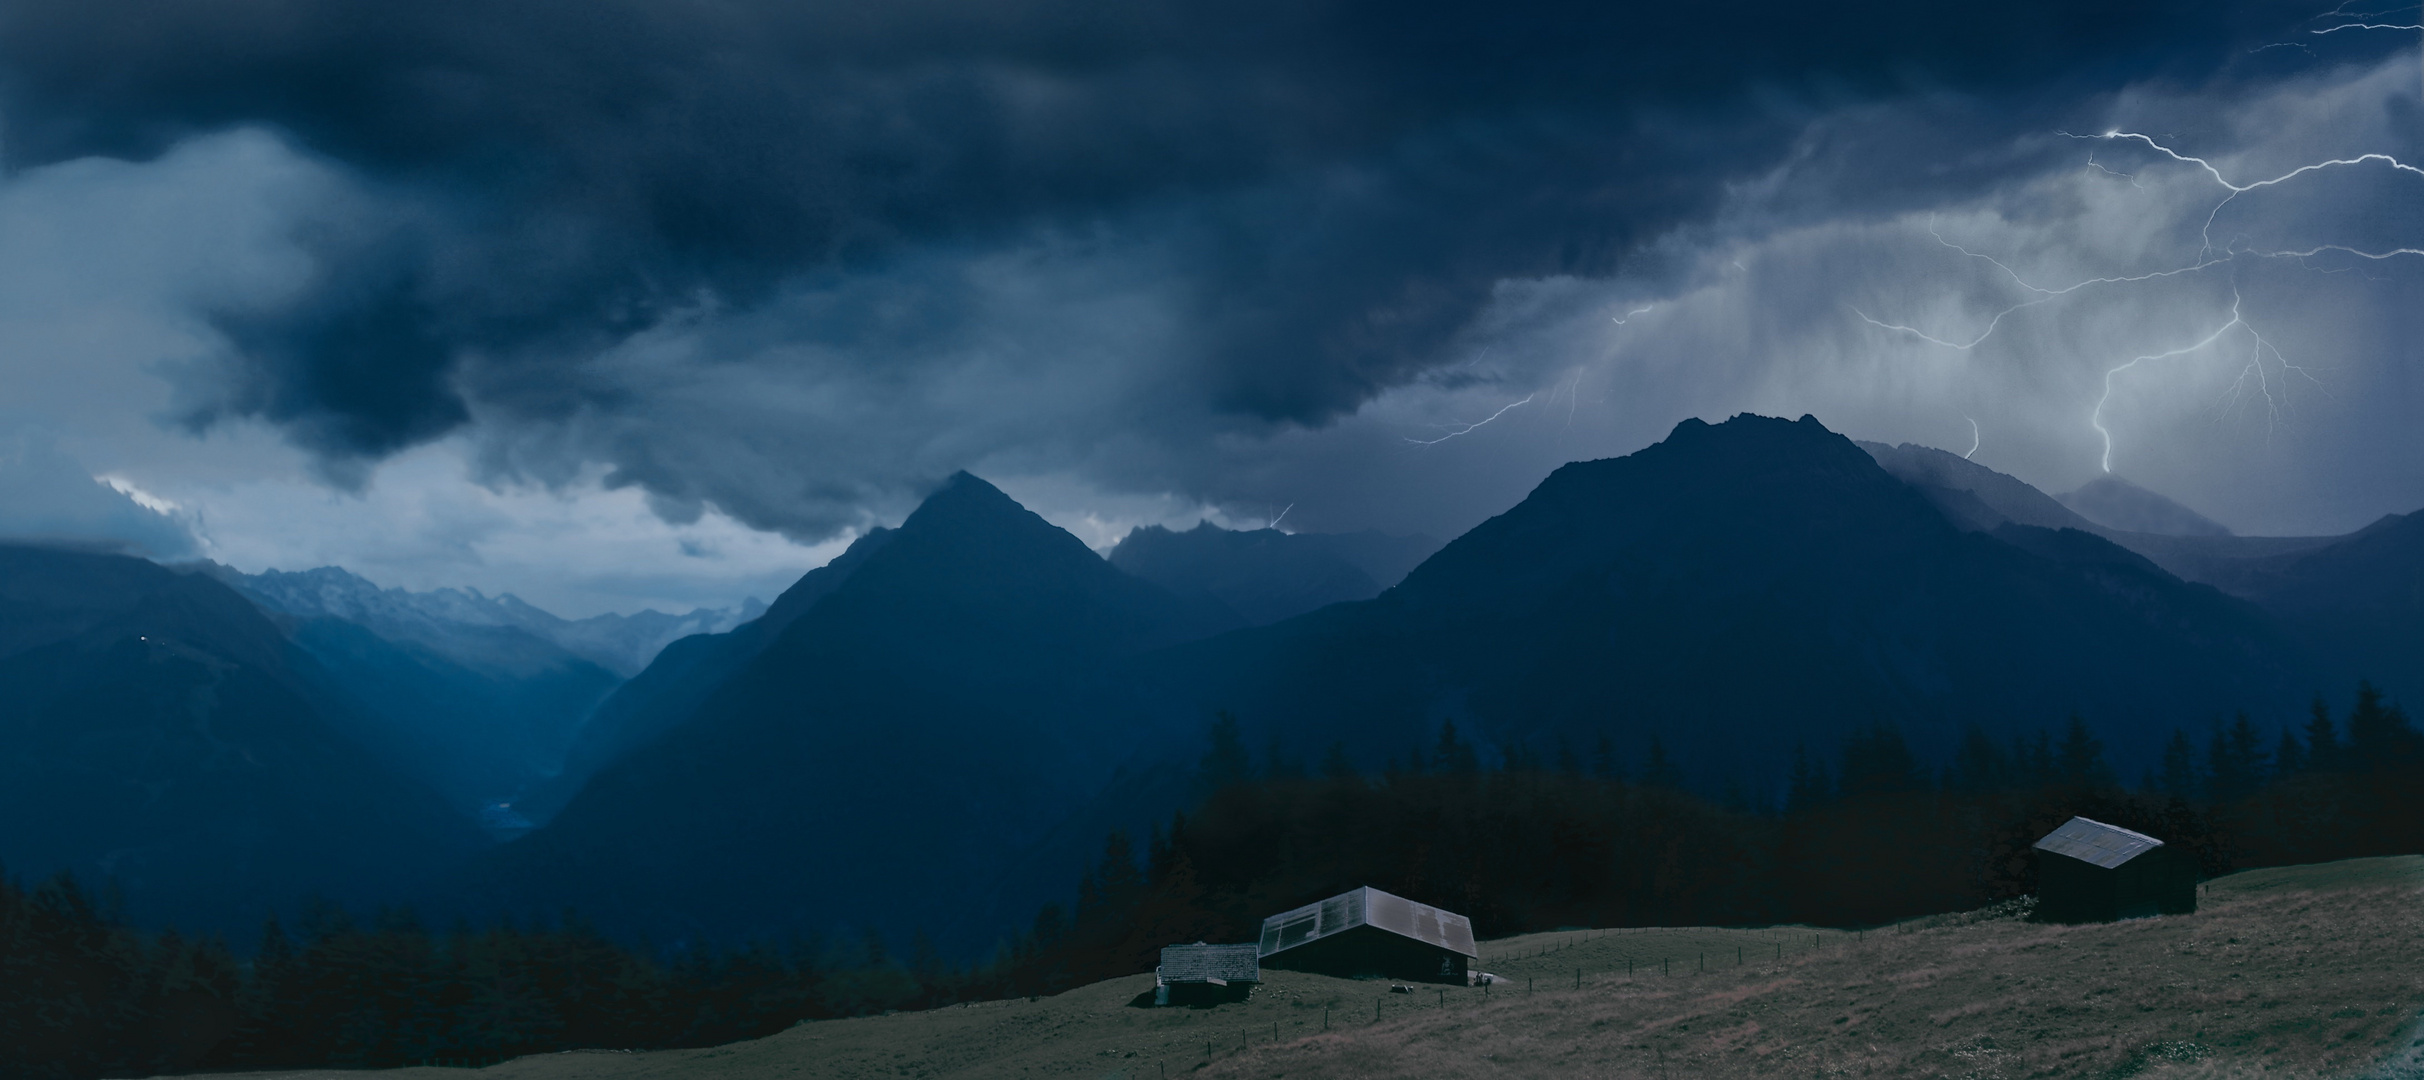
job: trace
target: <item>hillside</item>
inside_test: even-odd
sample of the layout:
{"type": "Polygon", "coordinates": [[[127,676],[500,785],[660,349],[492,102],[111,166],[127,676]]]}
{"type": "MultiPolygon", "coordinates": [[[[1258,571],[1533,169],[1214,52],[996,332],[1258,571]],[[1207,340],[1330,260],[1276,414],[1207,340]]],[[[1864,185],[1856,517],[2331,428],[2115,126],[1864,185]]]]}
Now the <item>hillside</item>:
{"type": "Polygon", "coordinates": [[[2105,527],[2129,532],[2179,536],[2231,536],[2230,529],[2175,501],[2108,474],[2098,478],[2076,490],[2057,497],[2064,506],[2105,527]]]}
{"type": "Polygon", "coordinates": [[[92,883],[108,878],[123,890],[130,918],[249,935],[268,911],[315,893],[353,903],[413,896],[435,867],[465,857],[481,843],[469,822],[378,756],[357,734],[372,724],[357,704],[329,691],[332,677],[248,601],[219,582],[123,557],[0,545],[0,866],[37,879],[65,869],[92,883]]]}
{"type": "Polygon", "coordinates": [[[594,1050],[526,1057],[477,1071],[393,1070],[397,1080],[473,1075],[485,1080],[723,1080],[1071,1075],[1093,1077],[1665,1076],[2091,1076],[2178,1075],[2411,1076],[2417,1073],[2424,985],[2424,856],[2247,871],[2207,882],[2198,915],[2066,928],[1982,915],[1938,917],[1857,934],[1799,928],[1575,931],[1485,942],[1482,965],[1508,978],[1499,987],[1389,994],[1386,984],[1273,971],[1251,1001],[1203,1009],[1130,1008],[1152,986],[1149,974],[1111,980],[1052,997],[802,1025],[770,1038],[704,1050],[627,1053],[594,1050]]]}
{"type": "Polygon", "coordinates": [[[719,686],[763,652],[786,628],[847,579],[859,565],[893,538],[893,530],[878,527],[863,535],[827,565],[808,571],[761,614],[725,632],[693,634],[665,646],[642,672],[621,685],[589,714],[561,760],[560,771],[514,800],[514,809],[541,824],[551,819],[600,770],[619,757],[663,735],[688,718],[719,686]]]}

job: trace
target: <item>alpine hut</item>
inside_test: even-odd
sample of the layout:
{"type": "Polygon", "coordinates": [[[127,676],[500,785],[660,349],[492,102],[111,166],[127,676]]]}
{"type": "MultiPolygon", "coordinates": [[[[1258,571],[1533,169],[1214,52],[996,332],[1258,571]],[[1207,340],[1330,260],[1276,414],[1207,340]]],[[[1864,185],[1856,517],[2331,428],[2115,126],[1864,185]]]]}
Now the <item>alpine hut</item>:
{"type": "Polygon", "coordinates": [[[2033,844],[2038,870],[2038,917],[2055,922],[2099,922],[2163,914],[2185,914],[2195,912],[2197,864],[2193,856],[2144,834],[2082,817],[2074,817],[2033,844]]]}
{"type": "Polygon", "coordinates": [[[1259,955],[1256,944],[1207,944],[1201,943],[1173,945],[1162,948],[1160,965],[1156,969],[1154,1005],[1191,1005],[1243,1000],[1260,981],[1259,955]]]}
{"type": "Polygon", "coordinates": [[[1469,918],[1366,887],[1266,918],[1259,943],[1260,961],[1269,967],[1349,977],[1368,976],[1463,984],[1478,954],[1469,918]]]}

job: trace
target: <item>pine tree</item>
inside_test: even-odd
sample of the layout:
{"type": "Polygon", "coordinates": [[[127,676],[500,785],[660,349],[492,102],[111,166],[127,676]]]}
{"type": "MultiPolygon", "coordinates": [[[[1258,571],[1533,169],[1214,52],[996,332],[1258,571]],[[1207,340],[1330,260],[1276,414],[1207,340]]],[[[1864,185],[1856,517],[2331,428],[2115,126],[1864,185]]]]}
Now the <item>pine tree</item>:
{"type": "Polygon", "coordinates": [[[2054,784],[2059,777],[2050,734],[2040,730],[2033,739],[2026,736],[2014,736],[2012,758],[2013,779],[2020,787],[2041,788],[2054,784]]]}
{"type": "Polygon", "coordinates": [[[1571,778],[1579,778],[1583,772],[1582,762],[1574,751],[1568,738],[1564,733],[1560,732],[1557,737],[1557,745],[1555,755],[1555,767],[1561,775],[1571,778]]]}
{"type": "Polygon", "coordinates": [[[1660,737],[1652,734],[1645,756],[1641,782],[1644,786],[1662,788],[1681,788],[1682,776],[1679,768],[1669,757],[1660,737]]]}
{"type": "Polygon", "coordinates": [[[1224,710],[1216,713],[1209,732],[1210,750],[1202,760],[1200,767],[1200,779],[1206,791],[1217,792],[1238,786],[1251,778],[1250,760],[1237,718],[1224,710]]]}
{"type": "Polygon", "coordinates": [[[1805,813],[1827,802],[1831,796],[1831,785],[1823,766],[1815,762],[1805,744],[1798,744],[1795,749],[1788,784],[1785,809],[1788,814],[1805,813]]]}
{"type": "Polygon", "coordinates": [[[2305,766],[2309,771],[2324,772],[2339,772],[2343,765],[2343,751],[2326,701],[2318,694],[2310,704],[2310,714],[2305,733],[2305,766]]]}
{"type": "Polygon", "coordinates": [[[1444,774],[1464,776],[1474,775],[1480,770],[1478,753],[1470,742],[1459,738],[1454,723],[1452,719],[1443,721],[1441,733],[1433,761],[1433,770],[1444,774]]]}
{"type": "Polygon", "coordinates": [[[1592,776],[1603,781],[1616,781],[1622,779],[1623,773],[1622,767],[1617,758],[1612,738],[1604,733],[1598,737],[1592,761],[1592,776]]]}
{"type": "Polygon", "coordinates": [[[1963,739],[1948,773],[1946,786],[1955,790],[1978,793],[2001,789],[2008,784],[2010,767],[2007,757],[1979,725],[1972,723],[1966,728],[1963,739]]]}
{"type": "Polygon", "coordinates": [[[1357,773],[1342,741],[1334,741],[1329,745],[1321,764],[1321,773],[1324,778],[1332,780],[1344,780],[1354,777],[1357,773]]]}
{"type": "Polygon", "coordinates": [[[2273,756],[2273,778],[2284,779],[2305,770],[2306,764],[2300,745],[2293,731],[2285,725],[2282,729],[2273,756]]]}
{"type": "Polygon", "coordinates": [[[1868,796],[1893,794],[1923,789],[1926,782],[1915,758],[1898,730],[1890,725],[1881,723],[1846,740],[1838,783],[1841,795],[1848,799],[1868,796]]]}
{"type": "Polygon", "coordinates": [[[2194,799],[2198,792],[2198,775],[2193,744],[2183,730],[2176,728],[2163,753],[2161,772],[2158,778],[2159,789],[2174,800],[2188,801],[2194,799]]]}
{"type": "Polygon", "coordinates": [[[2054,769],[2059,782],[2068,787],[2080,790],[2115,787],[2110,767],[2103,760],[2103,743],[2095,738],[2082,717],[2075,713],[2070,716],[2065,735],[2054,756],[2054,769]]]}
{"type": "Polygon", "coordinates": [[[2418,736],[2405,714],[2398,706],[2386,703],[2382,692],[2367,680],[2359,683],[2356,701],[2349,714],[2347,723],[2349,755],[2360,769],[2383,770],[2395,768],[2416,756],[2418,736]]]}
{"type": "Polygon", "coordinates": [[[1301,763],[1284,758],[1282,744],[1279,734],[1274,730],[1267,741],[1265,776],[1274,779],[1289,779],[1302,777],[1303,773],[1301,763]]]}
{"type": "Polygon", "coordinates": [[[2261,739],[2246,713],[2240,712],[2229,729],[2215,728],[2208,749],[2207,792],[2217,804],[2235,804],[2253,796],[2265,775],[2266,756],[2261,747],[2261,739]]]}

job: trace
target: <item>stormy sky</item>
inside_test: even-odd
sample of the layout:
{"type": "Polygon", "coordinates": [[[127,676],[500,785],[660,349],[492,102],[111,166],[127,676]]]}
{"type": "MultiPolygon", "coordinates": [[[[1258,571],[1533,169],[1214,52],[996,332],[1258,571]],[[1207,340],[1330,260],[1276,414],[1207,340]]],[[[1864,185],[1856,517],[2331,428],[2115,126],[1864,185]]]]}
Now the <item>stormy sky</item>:
{"type": "Polygon", "coordinates": [[[2424,122],[2417,5],[2151,2],[1728,4],[1241,2],[519,0],[372,5],[290,0],[14,0],[0,24],[0,534],[114,543],[164,559],[210,557],[250,570],[341,563],[388,585],[508,590],[568,615],[768,597],[864,527],[893,522],[951,470],[975,470],[1099,547],[1144,521],[1456,533],[1512,503],[1559,462],[1631,452],[1688,416],[1809,413],[1855,437],[1938,445],[2057,492],[2112,470],[2248,533],[2337,533],[2424,503],[2424,122]]]}

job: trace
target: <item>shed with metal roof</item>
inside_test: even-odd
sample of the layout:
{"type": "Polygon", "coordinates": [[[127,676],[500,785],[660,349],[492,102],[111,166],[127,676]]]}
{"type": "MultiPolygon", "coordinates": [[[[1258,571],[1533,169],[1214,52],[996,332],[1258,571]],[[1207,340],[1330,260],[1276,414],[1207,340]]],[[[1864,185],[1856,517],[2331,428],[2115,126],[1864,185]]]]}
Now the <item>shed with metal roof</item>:
{"type": "Polygon", "coordinates": [[[1258,948],[1256,944],[1209,944],[1201,942],[1163,947],[1160,964],[1156,969],[1155,1005],[1198,1004],[1244,999],[1261,980],[1258,948]]]}
{"type": "Polygon", "coordinates": [[[2195,911],[2197,866],[2194,857],[2151,836],[2084,817],[2074,817],[2035,843],[2039,883],[2037,917],[2058,922],[2096,922],[2195,911]]]}
{"type": "Polygon", "coordinates": [[[1465,916],[1366,887],[1266,918],[1258,947],[1262,963],[1269,967],[1316,972],[1346,977],[1371,976],[1463,984],[1478,953],[1470,920],[1465,916]]]}

